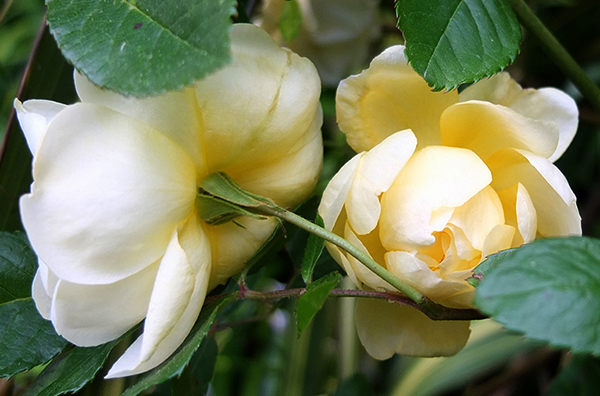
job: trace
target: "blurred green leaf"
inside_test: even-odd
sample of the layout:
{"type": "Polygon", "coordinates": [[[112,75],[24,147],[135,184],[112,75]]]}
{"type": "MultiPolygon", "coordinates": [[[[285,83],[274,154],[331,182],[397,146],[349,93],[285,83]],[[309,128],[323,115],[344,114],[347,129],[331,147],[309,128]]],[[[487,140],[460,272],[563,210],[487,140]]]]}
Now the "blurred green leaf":
{"type": "Polygon", "coordinates": [[[398,21],[398,26],[403,33],[406,41],[406,55],[412,66],[428,83],[435,90],[449,90],[457,88],[460,84],[473,82],[498,72],[514,61],[519,50],[522,31],[508,0],[396,0],[396,6],[398,21]]]}
{"type": "Polygon", "coordinates": [[[548,390],[547,396],[562,396],[566,395],[589,396],[596,396],[600,387],[600,361],[589,356],[574,356],[568,364],[558,375],[551,384],[548,390]]]}
{"type": "Polygon", "coordinates": [[[26,236],[22,233],[16,233],[0,232],[0,305],[18,299],[27,298],[31,296],[31,286],[37,267],[37,257],[28,244],[26,236]]]}
{"type": "Polygon", "coordinates": [[[218,353],[218,347],[214,337],[206,337],[192,358],[190,362],[190,367],[196,381],[195,390],[195,396],[201,396],[205,395],[214,372],[218,353]]]}
{"type": "Polygon", "coordinates": [[[230,61],[229,40],[230,16],[235,13],[235,0],[139,0],[135,1],[115,0],[47,0],[48,10],[48,21],[51,30],[65,57],[94,82],[99,86],[114,90],[126,95],[147,96],[181,88],[216,70],[230,61]]]}
{"type": "Polygon", "coordinates": [[[335,392],[330,396],[357,396],[372,395],[374,394],[374,390],[366,377],[361,373],[357,373],[343,381],[335,392]]]}
{"type": "Polygon", "coordinates": [[[476,291],[475,304],[484,312],[510,329],[525,333],[528,338],[546,341],[555,346],[572,348],[573,352],[600,354],[600,240],[584,237],[574,237],[559,239],[543,239],[522,246],[510,254],[489,257],[488,261],[497,261],[488,272],[483,272],[483,277],[476,291]]]}
{"type": "Polygon", "coordinates": [[[135,396],[152,386],[166,381],[171,378],[181,374],[193,355],[198,349],[202,342],[205,338],[220,308],[221,308],[233,301],[233,296],[230,296],[204,306],[196,323],[182,344],[169,359],[156,368],[141,376],[139,381],[125,390],[121,396],[135,396]]]}
{"type": "Polygon", "coordinates": [[[56,355],[67,345],[67,341],[57,335],[51,323],[40,316],[31,297],[6,303],[0,305],[0,352],[0,377],[13,375],[19,372],[27,370],[46,362],[56,355]]]}
{"type": "Polygon", "coordinates": [[[283,7],[283,11],[279,21],[279,26],[283,39],[288,42],[294,40],[300,32],[300,28],[302,23],[302,16],[300,6],[296,0],[285,0],[283,7]]]}
{"type": "Polygon", "coordinates": [[[36,380],[25,392],[22,396],[54,396],[77,391],[94,378],[96,374],[103,365],[110,352],[118,340],[111,342],[99,346],[86,348],[80,347],[75,347],[62,353],[53,359],[51,363],[43,370],[36,380]]]}
{"type": "MultiPolygon", "coordinates": [[[[302,278],[307,285],[311,280],[314,268],[323,250],[325,241],[321,238],[311,233],[308,238],[302,261],[301,270],[302,278]]],[[[314,223],[322,227],[324,226],[323,220],[318,213],[314,223]]]]}
{"type": "Polygon", "coordinates": [[[309,284],[305,293],[299,297],[296,309],[296,314],[298,325],[298,336],[300,336],[310,323],[316,314],[322,307],[325,302],[330,291],[335,288],[342,278],[342,276],[337,272],[332,272],[319,279],[316,281],[309,284]]]}

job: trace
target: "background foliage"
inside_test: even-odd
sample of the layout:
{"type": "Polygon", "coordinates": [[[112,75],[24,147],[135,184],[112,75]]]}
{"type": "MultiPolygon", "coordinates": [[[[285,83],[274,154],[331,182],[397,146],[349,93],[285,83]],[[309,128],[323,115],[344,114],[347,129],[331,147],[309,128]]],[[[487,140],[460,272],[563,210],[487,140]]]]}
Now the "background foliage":
{"type": "MultiPolygon", "coordinates": [[[[505,331],[491,320],[474,323],[474,334],[466,348],[451,358],[421,359],[398,356],[384,362],[375,361],[365,353],[354,334],[353,299],[321,298],[339,282],[337,275],[326,275],[340,269],[313,239],[305,256],[308,234],[288,226],[279,231],[244,278],[248,287],[254,290],[302,287],[314,278],[309,299],[269,301],[222,301],[206,308],[189,338],[177,353],[177,358],[140,377],[111,380],[100,379],[134,334],[126,335],[123,340],[95,348],[76,348],[66,345],[36,313],[28,293],[36,262],[22,234],[11,233],[21,229],[17,204],[18,197],[29,189],[31,158],[17,124],[11,122],[12,98],[45,98],[67,103],[75,101],[72,83],[72,66],[64,59],[48,31],[43,29],[45,6],[43,0],[3,0],[0,7],[0,132],[6,135],[0,154],[0,229],[11,232],[3,234],[0,250],[0,270],[9,268],[8,274],[23,273],[13,283],[14,289],[0,289],[0,362],[10,379],[0,379],[0,395],[54,395],[72,391],[79,395],[205,395],[322,395],[490,395],[592,394],[598,387],[599,359],[584,352],[598,353],[598,349],[577,349],[579,355],[505,331]],[[4,351],[15,347],[17,339],[22,339],[22,348],[37,350],[32,343],[43,343],[49,350],[24,362],[8,362],[4,351]],[[216,308],[223,309],[215,320],[216,308]],[[58,353],[52,364],[45,363],[58,353]],[[33,329],[35,338],[26,334],[33,329]]],[[[600,111],[583,98],[536,42],[526,31],[517,57],[514,46],[507,45],[499,50],[481,46],[482,54],[502,60],[483,68],[473,60],[465,68],[473,81],[515,58],[508,70],[524,87],[557,86],[577,98],[580,111],[580,126],[572,146],[557,163],[577,195],[585,235],[600,238],[600,111]]],[[[595,82],[600,84],[600,3],[594,0],[535,0],[528,3],[595,82]]],[[[132,39],[142,26],[160,25],[158,14],[183,21],[175,38],[202,47],[203,31],[191,32],[188,19],[209,12],[200,7],[218,4],[219,25],[228,26],[234,1],[198,1],[195,15],[173,8],[166,14],[156,11],[162,1],[105,1],[124,7],[135,4],[142,12],[120,42],[111,42],[112,48],[96,51],[106,54],[132,39]]],[[[554,264],[559,267],[568,259],[581,267],[580,280],[571,280],[577,285],[590,283],[590,295],[556,296],[568,312],[579,301],[591,303],[578,308],[593,310],[599,299],[597,240],[589,240],[587,251],[571,254],[584,245],[553,248],[551,255],[563,259],[554,264]]],[[[319,196],[327,181],[352,154],[335,123],[334,89],[324,89],[322,96],[324,114],[325,162],[321,181],[315,194],[319,196]]],[[[464,75],[442,81],[453,70],[431,69],[428,65],[459,54],[416,51],[412,63],[436,89],[450,88],[467,79],[464,75]]],[[[372,56],[403,38],[396,28],[394,1],[381,0],[382,34],[370,46],[372,56]]],[[[99,76],[97,82],[136,95],[177,87],[202,75],[183,75],[180,80],[143,82],[137,87],[110,81],[99,76]]],[[[506,7],[508,0],[455,0],[446,2],[448,18],[434,23],[461,24],[461,13],[468,7],[506,7]]],[[[300,22],[297,5],[287,4],[281,28],[288,40],[297,35],[300,22]]],[[[407,41],[420,30],[404,23],[405,14],[414,5],[436,6],[436,1],[399,0],[397,6],[407,41]]],[[[51,0],[49,19],[59,27],[65,14],[61,8],[90,2],[51,0]]],[[[245,21],[259,10],[255,1],[240,2],[234,21],[245,21]]],[[[436,47],[442,40],[454,41],[452,28],[435,37],[417,37],[414,43],[436,47]]],[[[530,256],[538,257],[550,242],[544,241],[518,253],[519,266],[530,256]]],[[[491,22],[505,26],[510,45],[520,33],[509,14],[505,23],[496,19],[491,22]]],[[[503,284],[491,261],[482,270],[485,282],[503,284]]],[[[317,198],[306,202],[299,211],[306,218],[315,218],[317,198]]],[[[519,317],[504,319],[509,329],[532,332],[519,317]]],[[[597,344],[600,322],[583,323],[597,344]]],[[[532,337],[560,346],[574,346],[569,341],[540,336],[532,337]]],[[[481,308],[490,315],[500,312],[482,296],[481,308]]],[[[63,49],[77,43],[78,37],[64,35],[63,49]]],[[[568,290],[574,283],[562,285],[559,278],[553,283],[558,291],[568,290]]],[[[80,68],[100,69],[93,63],[83,67],[75,57],[69,57],[80,68]]],[[[212,294],[224,293],[237,287],[234,282],[212,294]]],[[[511,253],[494,258],[510,265],[511,253]]],[[[184,64],[198,61],[191,53],[184,64]]],[[[214,64],[227,61],[222,52],[214,64]]],[[[485,33],[476,36],[483,42],[490,38],[485,33]]],[[[132,53],[140,59],[149,54],[132,53]]],[[[531,303],[543,306],[544,300],[531,303]]],[[[351,287],[343,280],[341,287],[351,287]]]]}

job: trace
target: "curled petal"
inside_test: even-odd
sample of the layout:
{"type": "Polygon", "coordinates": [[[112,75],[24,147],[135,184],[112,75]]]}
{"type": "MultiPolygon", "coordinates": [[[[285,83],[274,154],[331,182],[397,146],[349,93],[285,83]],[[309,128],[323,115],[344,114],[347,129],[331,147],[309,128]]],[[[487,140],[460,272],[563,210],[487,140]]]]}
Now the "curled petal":
{"type": "Polygon", "coordinates": [[[555,123],[545,122],[526,117],[507,107],[479,101],[470,101],[457,104],[448,108],[442,115],[440,122],[440,127],[442,135],[442,144],[447,146],[469,148],[485,160],[496,152],[506,147],[524,149],[548,158],[556,150],[559,137],[559,128],[555,123]]]}
{"type": "Polygon", "coordinates": [[[337,120],[341,130],[347,135],[348,144],[357,152],[369,150],[395,132],[411,128],[417,137],[419,148],[440,143],[439,118],[445,109],[458,101],[458,95],[455,90],[445,93],[432,91],[425,81],[407,64],[403,46],[394,46],[387,49],[372,61],[369,68],[358,75],[352,76],[342,81],[339,86],[336,97],[337,120]]]}
{"type": "Polygon", "coordinates": [[[547,158],[552,162],[558,159],[564,152],[571,142],[576,132],[578,123],[578,110],[575,101],[565,93],[554,88],[528,89],[522,89],[518,83],[509,77],[509,73],[499,73],[491,78],[482,80],[465,89],[459,96],[460,102],[471,100],[483,100],[508,107],[520,114],[531,119],[554,124],[559,128],[559,139],[555,151],[547,158]]]}
{"type": "Polygon", "coordinates": [[[143,333],[126,351],[110,370],[106,378],[112,378],[133,375],[152,369],[161,363],[175,351],[187,336],[198,316],[206,296],[211,267],[211,255],[209,242],[196,217],[192,216],[180,230],[175,232],[161,262],[151,296],[143,333]]]}
{"type": "Polygon", "coordinates": [[[450,220],[453,208],[463,205],[491,182],[491,175],[486,165],[473,152],[463,149],[438,146],[430,146],[416,152],[400,173],[391,187],[382,197],[382,212],[380,224],[380,235],[384,247],[389,250],[411,250],[421,246],[428,246],[435,242],[433,231],[440,231],[446,225],[436,217],[450,220]],[[431,222],[437,219],[436,224],[431,222]],[[439,214],[442,209],[443,216],[439,214]]]}
{"type": "MultiPolygon", "coordinates": [[[[373,289],[381,291],[396,291],[396,289],[374,273],[352,255],[345,253],[352,272],[355,274],[358,280],[373,289]]],[[[373,258],[371,254],[361,241],[346,223],[344,238],[353,245],[358,248],[370,257],[373,258]]],[[[384,265],[384,262],[379,262],[380,265],[384,265]]]]}
{"type": "Polygon", "coordinates": [[[236,24],[232,27],[232,63],[198,82],[196,90],[204,124],[205,154],[210,170],[237,167],[261,167],[288,151],[304,138],[313,119],[318,116],[320,82],[316,70],[310,61],[278,46],[264,31],[254,25],[236,24]]]}
{"type": "Polygon", "coordinates": [[[66,108],[66,105],[51,101],[45,100],[29,100],[23,103],[15,98],[14,106],[21,127],[25,136],[29,148],[31,152],[35,157],[40,143],[47,130],[49,124],[59,112],[66,108]]]}
{"type": "Polygon", "coordinates": [[[350,160],[336,173],[327,186],[323,194],[318,210],[318,212],[323,219],[325,229],[332,231],[343,209],[361,159],[364,153],[356,155],[350,160]]]}
{"type": "Polygon", "coordinates": [[[512,243],[512,247],[517,247],[525,243],[529,243],[536,238],[537,230],[537,214],[532,200],[526,188],[521,183],[517,183],[500,191],[497,192],[502,202],[506,219],[506,224],[512,226],[516,229],[514,238],[512,243]]]}
{"type": "Polygon", "coordinates": [[[357,300],[356,315],[357,330],[360,339],[369,354],[375,358],[381,360],[390,358],[396,353],[404,355],[429,357],[440,356],[449,356],[454,354],[464,347],[470,334],[470,321],[433,321],[424,314],[414,308],[390,303],[386,301],[365,298],[357,300]]]}
{"type": "Polygon", "coordinates": [[[166,137],[133,119],[96,105],[76,104],[65,109],[52,121],[37,154],[33,172],[35,181],[31,193],[22,197],[20,202],[22,219],[35,251],[59,278],[73,283],[94,284],[110,283],[127,277],[158,260],[164,253],[173,229],[192,212],[196,193],[194,165],[181,149],[166,137]]]}
{"type": "Polygon", "coordinates": [[[537,215],[537,233],[543,237],[581,235],[581,221],[576,203],[576,199],[564,176],[549,160],[523,150],[504,149],[490,158],[488,164],[493,175],[492,186],[497,192],[520,182],[527,190],[532,201],[537,215]]]}
{"type": "Polygon", "coordinates": [[[387,191],[414,152],[417,141],[412,131],[407,130],[391,135],[364,155],[361,159],[346,201],[347,212],[349,221],[354,231],[360,235],[368,234],[377,226],[381,211],[381,205],[379,199],[380,194],[387,191]]]}

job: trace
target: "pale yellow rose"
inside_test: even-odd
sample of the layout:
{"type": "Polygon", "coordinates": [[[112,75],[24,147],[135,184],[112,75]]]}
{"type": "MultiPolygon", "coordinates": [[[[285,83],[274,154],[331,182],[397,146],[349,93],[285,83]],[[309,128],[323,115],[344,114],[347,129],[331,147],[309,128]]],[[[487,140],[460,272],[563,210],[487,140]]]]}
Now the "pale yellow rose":
{"type": "Polygon", "coordinates": [[[380,33],[379,16],[378,12],[379,0],[297,0],[301,11],[302,23],[297,37],[289,43],[284,40],[279,29],[279,22],[282,14],[285,0],[264,0],[259,15],[255,22],[274,37],[277,42],[290,48],[299,54],[307,57],[313,61],[325,86],[336,86],[342,78],[346,77],[352,72],[363,67],[367,60],[370,46],[380,33]]]}
{"type": "Polygon", "coordinates": [[[268,197],[283,206],[295,206],[309,196],[317,181],[322,161],[320,86],[317,73],[310,61],[280,47],[265,33],[253,25],[235,25],[231,31],[233,63],[186,89],[144,99],[122,96],[95,86],[79,73],[74,78],[81,102],[68,106],[41,99],[15,103],[19,120],[34,157],[32,191],[20,199],[22,221],[40,262],[31,292],[41,315],[51,320],[57,332],[75,345],[94,346],[117,338],[145,318],[144,331],[109,371],[108,378],[142,373],[162,363],[183,341],[195,322],[207,292],[241,270],[249,259],[272,234],[277,221],[243,218],[216,227],[199,220],[196,200],[198,184],[210,173],[224,171],[247,190],[268,197]]]}
{"type": "MultiPolygon", "coordinates": [[[[407,65],[403,46],[394,46],[375,58],[368,69],[341,82],[337,94],[338,122],[350,145],[359,153],[343,167],[326,188],[319,210],[326,228],[345,238],[366,252],[380,265],[439,304],[454,308],[471,308],[475,289],[466,281],[472,271],[487,255],[540,238],[581,234],[581,225],[575,197],[563,175],[552,163],[564,152],[576,132],[578,112],[574,101],[561,91],[551,88],[524,90],[505,73],[475,84],[461,92],[432,92],[423,79],[407,65]]],[[[418,310],[380,300],[360,299],[357,304],[357,326],[360,339],[370,354],[379,359],[389,358],[395,353],[420,356],[452,355],[463,347],[469,336],[469,321],[434,322],[418,310]]],[[[395,292],[394,288],[367,269],[351,256],[328,243],[327,249],[360,288],[395,292]]]]}

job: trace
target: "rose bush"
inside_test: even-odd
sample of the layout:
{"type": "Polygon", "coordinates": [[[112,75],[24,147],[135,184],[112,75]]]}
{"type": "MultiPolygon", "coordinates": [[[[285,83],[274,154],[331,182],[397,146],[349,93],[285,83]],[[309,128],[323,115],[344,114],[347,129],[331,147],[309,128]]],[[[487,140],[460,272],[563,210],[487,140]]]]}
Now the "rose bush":
{"type": "Polygon", "coordinates": [[[51,320],[57,332],[76,345],[91,347],[117,338],[145,318],[143,333],[111,368],[108,378],[141,373],[158,365],[182,343],[197,318],[207,292],[241,270],[245,263],[274,232],[277,221],[246,218],[220,225],[208,225],[199,219],[196,198],[198,184],[210,173],[222,170],[248,191],[271,198],[281,206],[294,206],[309,196],[317,181],[322,161],[320,86],[317,73],[311,62],[277,45],[266,33],[251,25],[235,25],[232,30],[232,63],[187,89],[145,99],[126,97],[96,87],[80,74],[74,75],[80,102],[69,106],[42,100],[15,102],[19,120],[34,158],[32,191],[20,199],[22,221],[40,261],[31,293],[42,316],[51,320]]]}
{"type": "MultiPolygon", "coordinates": [[[[552,163],[564,152],[576,133],[578,112],[574,101],[561,91],[551,88],[523,90],[506,72],[475,84],[460,92],[432,92],[424,81],[407,63],[402,46],[394,46],[375,58],[368,69],[341,82],[336,97],[338,122],[352,148],[359,153],[343,167],[326,188],[319,210],[326,228],[345,238],[367,253],[380,265],[437,303],[454,308],[471,308],[475,290],[467,281],[473,270],[487,255],[540,238],[581,234],[581,225],[575,197],[563,175],[552,163]]],[[[419,356],[453,355],[463,347],[469,337],[469,321],[434,322],[421,312],[407,306],[394,305],[381,300],[360,299],[357,303],[356,318],[359,337],[369,353],[377,359],[389,358],[395,353],[419,356]]],[[[396,290],[367,269],[354,258],[331,244],[326,244],[329,251],[358,287],[391,292],[396,290]]]]}
{"type": "Polygon", "coordinates": [[[360,68],[366,63],[371,43],[380,35],[379,16],[379,0],[298,0],[302,18],[302,23],[297,37],[289,43],[283,39],[279,26],[280,19],[283,12],[284,2],[279,0],[265,0],[262,4],[260,15],[255,22],[271,35],[277,42],[290,48],[299,54],[307,57],[313,61],[324,85],[336,87],[341,79],[347,76],[353,71],[360,68]]]}

